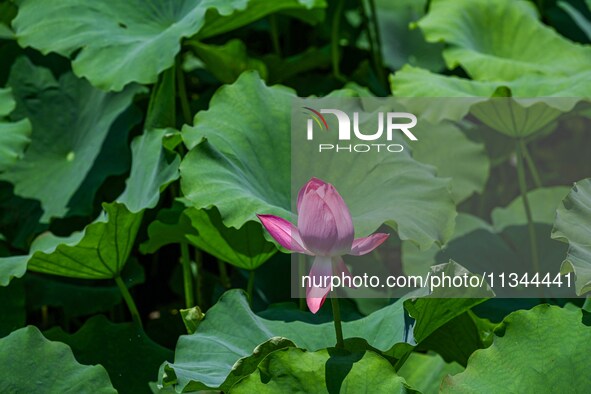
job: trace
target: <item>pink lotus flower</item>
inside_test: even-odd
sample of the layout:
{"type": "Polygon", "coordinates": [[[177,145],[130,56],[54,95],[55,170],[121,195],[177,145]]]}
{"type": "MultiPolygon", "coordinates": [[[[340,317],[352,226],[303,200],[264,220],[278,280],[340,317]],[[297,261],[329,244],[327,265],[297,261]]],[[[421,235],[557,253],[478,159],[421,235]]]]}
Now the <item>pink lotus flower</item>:
{"type": "MultiPolygon", "coordinates": [[[[300,253],[315,256],[314,262],[310,272],[310,278],[337,275],[350,277],[351,275],[341,256],[347,254],[357,256],[367,254],[376,248],[388,238],[390,234],[376,233],[364,238],[354,239],[354,229],[351,216],[347,205],[333,185],[313,177],[299,192],[297,201],[298,221],[297,227],[285,219],[272,215],[257,215],[263,225],[274,239],[286,249],[300,253]]],[[[324,302],[327,295],[330,291],[330,287],[316,287],[308,286],[306,292],[307,304],[312,313],[316,313],[324,302]]],[[[321,283],[318,280],[312,283],[321,283]]]]}

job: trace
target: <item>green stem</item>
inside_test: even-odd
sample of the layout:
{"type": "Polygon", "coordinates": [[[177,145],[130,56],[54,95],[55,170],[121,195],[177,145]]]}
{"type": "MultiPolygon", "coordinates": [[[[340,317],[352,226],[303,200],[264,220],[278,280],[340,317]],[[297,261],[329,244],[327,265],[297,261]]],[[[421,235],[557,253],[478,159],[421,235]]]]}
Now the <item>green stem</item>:
{"type": "Polygon", "coordinates": [[[202,309],[204,308],[203,291],[202,292],[203,284],[203,263],[201,250],[195,249],[195,253],[194,257],[196,265],[196,293],[197,303],[202,309]]]}
{"type": "Polygon", "coordinates": [[[275,14],[271,14],[269,18],[270,27],[271,39],[274,52],[279,56],[281,56],[281,47],[279,42],[279,38],[278,27],[277,18],[275,14]]]}
{"type": "Polygon", "coordinates": [[[524,145],[522,140],[519,140],[516,145],[517,163],[518,179],[520,191],[526,215],[528,227],[532,260],[535,272],[540,272],[540,268],[536,234],[533,219],[529,202],[527,195],[527,186],[526,181],[523,149],[524,145]]]}
{"type": "Polygon", "coordinates": [[[524,157],[526,161],[536,188],[541,188],[542,184],[541,179],[534,162],[524,141],[520,140],[521,147],[524,157]]]}
{"type": "Polygon", "coordinates": [[[182,112],[183,116],[184,123],[190,125],[192,122],[191,111],[186,89],[184,73],[181,66],[180,61],[177,64],[177,89],[182,112]]]}
{"type": "Polygon", "coordinates": [[[187,309],[195,306],[194,294],[193,283],[193,275],[192,273],[189,246],[187,242],[180,242],[181,254],[181,261],[183,272],[184,289],[185,297],[185,305],[187,309]]]}
{"type": "Polygon", "coordinates": [[[370,11],[371,24],[371,28],[372,34],[370,34],[370,45],[373,57],[374,65],[376,70],[376,74],[378,78],[381,83],[386,84],[387,82],[385,74],[383,68],[383,59],[381,49],[381,36],[379,30],[379,24],[378,24],[376,8],[374,0],[368,0],[368,4],[370,11]]]}
{"type": "Polygon", "coordinates": [[[250,304],[251,305],[252,305],[253,299],[254,286],[255,276],[255,271],[250,269],[249,273],[247,285],[247,292],[250,304]]]}
{"type": "Polygon", "coordinates": [[[129,310],[131,314],[133,321],[142,329],[142,323],[140,315],[136,305],[127,287],[121,277],[118,274],[114,279],[129,310]]]}
{"type": "Polygon", "coordinates": [[[333,74],[336,79],[341,80],[345,80],[340,73],[339,65],[340,63],[340,49],[339,45],[340,35],[340,21],[343,8],[344,2],[343,0],[338,0],[336,7],[335,12],[332,23],[331,40],[331,53],[333,74]]]}
{"type": "Polygon", "coordinates": [[[231,283],[230,279],[228,275],[227,268],[225,262],[219,259],[217,260],[218,264],[218,267],[220,275],[220,280],[222,284],[223,287],[227,289],[231,288],[231,283]]]}
{"type": "Polygon", "coordinates": [[[330,296],[331,300],[331,304],[333,313],[334,323],[337,343],[336,344],[336,348],[344,348],[344,341],[343,337],[341,320],[339,303],[338,298],[331,294],[330,296]]]}

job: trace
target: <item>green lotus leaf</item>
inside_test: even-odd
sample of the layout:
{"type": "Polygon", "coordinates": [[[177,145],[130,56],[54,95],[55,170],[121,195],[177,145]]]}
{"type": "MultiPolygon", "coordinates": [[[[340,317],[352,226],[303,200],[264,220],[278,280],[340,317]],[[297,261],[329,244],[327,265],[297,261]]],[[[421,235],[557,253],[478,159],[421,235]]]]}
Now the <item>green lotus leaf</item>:
{"type": "MultiPolygon", "coordinates": [[[[177,391],[185,390],[218,389],[227,390],[234,380],[235,376],[229,377],[239,359],[250,356],[258,345],[274,337],[289,338],[297,347],[312,351],[334,346],[335,340],[333,322],[314,324],[297,320],[289,321],[265,319],[254,314],[250,309],[247,297],[241,290],[230,290],[223,295],[215,306],[208,311],[204,320],[200,322],[194,334],[181,336],[177,344],[174,363],[165,365],[160,377],[160,383],[164,386],[175,385],[177,391]],[[236,321],[241,321],[240,326],[232,325],[236,321]]],[[[412,322],[405,321],[404,298],[361,319],[343,323],[344,338],[364,338],[369,346],[377,351],[385,352],[391,357],[398,359],[402,358],[416,345],[412,331],[412,322]]],[[[420,307],[416,307],[416,317],[431,315],[439,316],[433,323],[425,322],[421,323],[422,331],[425,335],[461,315],[466,309],[483,301],[477,298],[464,300],[457,311],[446,309],[447,301],[455,301],[430,298],[422,301],[420,307]]],[[[463,269],[457,265],[452,265],[454,270],[463,269]]],[[[415,297],[423,294],[416,292],[415,297]]]]}
{"type": "Polygon", "coordinates": [[[223,225],[219,212],[215,208],[208,211],[188,208],[184,213],[190,220],[193,228],[197,230],[197,234],[187,234],[186,237],[190,243],[215,257],[236,267],[250,270],[254,270],[275,254],[277,250],[273,244],[265,239],[262,226],[258,223],[251,221],[244,224],[240,229],[228,228],[223,225]]]}
{"type": "Polygon", "coordinates": [[[424,394],[438,394],[440,385],[442,381],[447,375],[460,373],[465,369],[457,363],[446,363],[438,354],[425,354],[413,352],[398,371],[398,375],[404,378],[409,385],[415,388],[424,394]]]}
{"type": "MultiPolygon", "coordinates": [[[[566,197],[570,189],[563,186],[549,187],[536,189],[529,191],[527,195],[532,215],[533,222],[538,223],[553,224],[556,216],[556,211],[564,197],[566,197]]],[[[491,214],[493,225],[496,232],[501,232],[508,227],[512,226],[527,225],[527,219],[523,203],[523,199],[519,196],[505,207],[498,207],[493,210],[491,214]]]]}
{"type": "Polygon", "coordinates": [[[157,220],[150,224],[148,231],[149,239],[140,246],[141,253],[153,253],[164,245],[176,243],[187,242],[215,257],[236,267],[249,270],[255,269],[261,265],[277,252],[275,245],[265,239],[261,224],[250,221],[239,229],[225,227],[218,211],[214,208],[207,210],[198,210],[194,208],[186,208],[182,203],[176,203],[171,209],[161,210],[158,215],[157,220]]]}
{"type": "Polygon", "coordinates": [[[103,204],[104,212],[99,218],[85,228],[83,232],[77,232],[68,237],[57,237],[50,233],[41,234],[31,245],[31,253],[27,258],[27,268],[32,271],[75,278],[92,279],[109,279],[118,276],[123,268],[131,252],[143,215],[131,213],[122,203],[103,204]]]}
{"type": "MultiPolygon", "coordinates": [[[[230,290],[223,295],[215,306],[209,310],[194,334],[181,336],[177,344],[174,363],[165,365],[161,381],[164,386],[175,385],[178,392],[220,387],[225,390],[232,380],[226,382],[235,364],[242,358],[250,356],[255,348],[260,344],[274,337],[289,338],[296,346],[313,351],[334,345],[335,341],[333,323],[325,323],[316,325],[299,321],[289,322],[262,319],[254,314],[250,309],[247,297],[241,290],[230,290]],[[240,327],[231,323],[240,320],[240,327]]],[[[403,302],[397,302],[365,318],[356,321],[342,323],[345,337],[362,337],[367,339],[370,345],[381,350],[390,350],[396,343],[404,342],[407,337],[404,318],[403,302]],[[388,335],[383,335],[383,327],[388,327],[388,335]]]]}
{"type": "MultiPolygon", "coordinates": [[[[209,110],[199,112],[194,121],[195,126],[185,126],[183,130],[184,141],[191,150],[181,164],[181,186],[188,205],[198,209],[208,209],[215,204],[226,227],[240,228],[249,221],[257,221],[256,213],[272,214],[291,219],[291,142],[290,129],[291,105],[296,96],[291,90],[281,86],[267,87],[254,72],[246,72],[232,85],[223,86],[212,98],[209,110]]],[[[397,230],[401,238],[410,239],[424,247],[434,242],[443,243],[452,230],[455,208],[448,191],[448,181],[436,178],[432,168],[415,161],[406,153],[399,153],[380,161],[386,179],[366,176],[370,163],[365,162],[355,166],[345,157],[331,154],[332,165],[316,166],[314,175],[334,184],[342,194],[352,214],[357,235],[364,236],[375,230],[384,222],[397,230]],[[385,186],[391,192],[383,194],[385,186]],[[350,168],[345,173],[341,168],[350,168]]],[[[343,94],[354,96],[354,92],[344,90],[343,94]]],[[[304,167],[299,173],[307,173],[304,167]]]]}
{"type": "Polygon", "coordinates": [[[454,201],[458,204],[475,193],[482,193],[489,176],[490,164],[484,144],[472,141],[457,127],[451,124],[446,123],[431,127],[425,126],[412,129],[418,139],[411,145],[412,157],[421,162],[432,165],[437,168],[437,176],[442,177],[451,177],[451,190],[454,201]],[[449,150],[453,145],[453,153],[449,150]]]}
{"type": "Polygon", "coordinates": [[[449,46],[442,52],[448,68],[462,67],[472,79],[511,81],[519,78],[523,75],[559,75],[568,76],[588,70],[588,65],[591,61],[591,47],[573,43],[542,23],[530,3],[522,0],[435,0],[431,2],[429,13],[417,23],[428,42],[445,42],[449,46]],[[532,37],[535,37],[535,45],[532,45],[532,37]]]}
{"type": "Polygon", "coordinates": [[[95,2],[91,0],[21,0],[19,6],[19,12],[13,23],[19,45],[26,47],[30,46],[44,53],[55,52],[64,56],[75,56],[72,65],[75,74],[88,79],[93,85],[106,90],[122,90],[130,81],[145,84],[156,82],[158,74],[172,66],[181,46],[181,39],[199,34],[200,37],[207,37],[238,28],[274,12],[292,12],[312,22],[317,21],[322,15],[315,12],[327,6],[323,0],[282,0],[270,2],[263,0],[184,0],[172,2],[161,0],[144,0],[95,2]]]}
{"type": "Polygon", "coordinates": [[[6,89],[0,89],[0,172],[4,171],[19,160],[23,155],[25,149],[30,142],[31,126],[29,121],[26,118],[16,122],[9,122],[6,118],[13,110],[16,104],[12,96],[10,87],[6,89]]]}
{"type": "Polygon", "coordinates": [[[492,345],[488,348],[477,351],[470,357],[466,371],[445,379],[442,384],[442,393],[506,392],[513,393],[559,392],[566,391],[582,392],[591,385],[591,378],[587,371],[591,366],[586,353],[581,349],[586,349],[591,339],[591,330],[582,321],[583,315],[581,310],[569,310],[547,305],[540,305],[528,311],[518,311],[507,316],[497,330],[492,345]]]}
{"type": "Polygon", "coordinates": [[[397,375],[394,369],[387,360],[377,354],[370,351],[364,352],[350,352],[334,349],[325,349],[313,352],[295,348],[287,348],[270,353],[259,365],[256,372],[248,376],[233,386],[230,392],[238,394],[257,393],[265,394],[278,393],[337,393],[349,394],[369,392],[378,394],[393,393],[409,394],[418,392],[408,386],[403,378],[397,375]]]}
{"type": "Polygon", "coordinates": [[[13,332],[8,336],[0,340],[0,391],[6,393],[36,393],[47,392],[58,393],[83,392],[116,394],[117,392],[112,386],[107,373],[103,367],[99,365],[88,366],[80,364],[74,357],[70,348],[63,343],[48,341],[35,326],[29,326],[13,332]]]}
{"type": "Polygon", "coordinates": [[[586,179],[582,181],[577,182],[563,202],[558,208],[552,234],[552,238],[565,242],[569,244],[568,252],[562,266],[561,272],[565,273],[574,272],[576,276],[575,282],[577,294],[580,295],[591,291],[591,179],[586,179]]]}
{"type": "Polygon", "coordinates": [[[138,86],[131,86],[120,93],[105,93],[94,88],[84,80],[78,79],[71,73],[66,73],[56,80],[48,69],[35,66],[27,58],[19,58],[13,65],[9,80],[17,103],[16,115],[28,117],[33,127],[32,141],[23,158],[13,165],[7,172],[0,174],[0,179],[14,184],[14,194],[22,197],[39,200],[44,211],[41,221],[46,223],[53,217],[64,217],[68,212],[69,202],[86,178],[101,150],[110,128],[117,118],[130,105],[134,95],[144,89],[138,86]]]}
{"type": "MultiPolygon", "coordinates": [[[[446,100],[442,99],[437,106],[433,105],[425,114],[425,118],[434,123],[447,119],[456,121],[464,118],[470,112],[480,120],[497,131],[512,137],[527,137],[553,121],[563,113],[570,111],[581,101],[588,101],[591,96],[591,71],[583,72],[569,76],[549,75],[542,78],[534,75],[526,75],[512,81],[475,81],[453,76],[445,76],[409,66],[405,66],[390,78],[391,90],[396,97],[431,97],[457,98],[446,100]]],[[[419,106],[421,101],[414,100],[419,106]]]]}
{"type": "Polygon", "coordinates": [[[73,334],[66,333],[60,328],[53,328],[43,334],[50,340],[63,342],[69,346],[77,360],[83,363],[95,365],[100,363],[107,371],[113,385],[120,394],[148,392],[148,382],[155,377],[160,365],[166,360],[172,358],[172,352],[152,341],[142,330],[132,323],[126,323],[116,324],[109,321],[102,315],[98,315],[87,321],[78,331],[73,334]]]}

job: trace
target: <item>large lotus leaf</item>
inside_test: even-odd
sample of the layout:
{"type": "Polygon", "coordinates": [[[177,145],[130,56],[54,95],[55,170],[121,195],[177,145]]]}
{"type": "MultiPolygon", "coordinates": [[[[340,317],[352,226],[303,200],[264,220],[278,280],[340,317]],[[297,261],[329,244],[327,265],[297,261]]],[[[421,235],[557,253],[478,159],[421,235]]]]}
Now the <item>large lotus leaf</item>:
{"type": "Polygon", "coordinates": [[[457,375],[446,378],[442,385],[442,393],[469,393],[498,392],[500,387],[502,392],[513,393],[565,392],[585,392],[591,385],[591,375],[587,372],[591,366],[587,353],[582,349],[587,349],[591,339],[591,330],[582,322],[583,316],[581,310],[569,310],[547,305],[539,305],[531,310],[514,312],[506,318],[498,329],[492,345],[486,349],[478,350],[471,356],[465,371],[457,375]]]}
{"type": "Polygon", "coordinates": [[[326,7],[323,0],[283,0],[270,2],[263,0],[183,0],[172,2],[164,0],[100,1],[86,0],[21,0],[19,7],[19,12],[13,23],[19,45],[24,47],[31,46],[44,53],[55,52],[65,56],[76,54],[72,64],[74,72],[79,76],[87,78],[93,85],[105,89],[118,91],[131,81],[146,84],[155,82],[159,73],[172,66],[179,51],[182,38],[193,36],[205,27],[200,36],[209,36],[232,30],[277,11],[303,11],[326,7]]]}
{"type": "MultiPolygon", "coordinates": [[[[248,301],[243,292],[236,290],[230,290],[223,295],[215,306],[210,309],[194,334],[180,337],[176,349],[174,363],[166,365],[160,382],[166,386],[175,384],[177,390],[195,390],[220,387],[225,390],[231,381],[229,377],[234,366],[239,359],[250,356],[257,346],[273,337],[282,337],[290,339],[297,347],[312,351],[333,346],[335,342],[333,322],[314,324],[301,321],[268,320],[255,315],[250,309],[248,301]],[[241,321],[239,327],[231,323],[241,321]]],[[[406,320],[403,304],[405,299],[401,299],[361,319],[343,323],[343,331],[345,338],[364,338],[370,346],[397,358],[403,357],[415,344],[412,331],[412,322],[406,320]]],[[[417,314],[417,318],[426,311],[430,313],[441,305],[437,299],[427,299],[417,314]]],[[[436,324],[442,325],[462,314],[464,310],[460,309],[456,313],[444,311],[437,316],[446,318],[437,319],[436,324]]],[[[462,304],[463,308],[480,303],[481,299],[471,299],[462,304]]],[[[433,325],[428,325],[431,331],[438,329],[433,325]]]]}
{"type": "Polygon", "coordinates": [[[34,325],[12,332],[8,337],[0,339],[0,391],[4,393],[67,393],[83,392],[116,394],[117,392],[112,386],[107,373],[103,367],[99,365],[88,366],[78,363],[68,346],[63,343],[48,341],[34,325]]]}
{"type": "MultiPolygon", "coordinates": [[[[572,110],[578,102],[591,98],[591,71],[583,72],[569,76],[555,75],[544,76],[542,80],[536,75],[526,75],[511,81],[474,81],[453,76],[445,76],[409,66],[405,66],[390,78],[391,89],[394,95],[399,97],[452,98],[464,97],[464,99],[442,99],[424,114],[425,118],[435,123],[445,119],[460,120],[470,112],[486,124],[496,130],[512,137],[524,137],[529,136],[556,119],[562,113],[572,110]]],[[[416,104],[421,104],[420,100],[415,100],[416,104]]]]}
{"type": "Polygon", "coordinates": [[[143,215],[132,213],[122,203],[103,204],[104,212],[99,218],[89,225],[81,232],[75,233],[68,237],[57,237],[50,233],[41,234],[32,244],[30,254],[25,259],[29,270],[44,273],[76,278],[93,279],[105,279],[117,277],[123,268],[131,252],[140,223],[143,215]]]}
{"type": "Polygon", "coordinates": [[[576,276],[575,282],[577,294],[581,295],[587,292],[591,291],[591,179],[586,179],[575,184],[571,191],[558,208],[552,234],[552,238],[560,240],[569,243],[568,253],[561,270],[563,273],[574,272],[576,276]]]}
{"type": "MultiPolygon", "coordinates": [[[[556,215],[556,211],[562,200],[569,192],[570,188],[562,186],[551,187],[535,189],[527,193],[528,200],[534,223],[553,224],[556,215]]],[[[494,209],[491,214],[493,225],[496,232],[501,232],[508,227],[528,224],[522,198],[519,196],[505,207],[499,207],[494,209]]]]}
{"type": "Polygon", "coordinates": [[[120,93],[106,93],[96,89],[84,80],[78,79],[71,73],[63,74],[57,82],[49,69],[35,66],[27,58],[19,58],[13,65],[9,80],[17,103],[16,113],[29,119],[33,127],[32,141],[23,158],[14,165],[6,173],[0,175],[0,179],[10,182],[14,185],[14,193],[22,197],[40,200],[44,211],[41,221],[46,222],[53,217],[62,217],[67,214],[69,201],[84,181],[100,151],[111,126],[116,119],[130,104],[135,94],[144,88],[132,86],[120,93]]]}
{"type": "Polygon", "coordinates": [[[4,119],[8,115],[12,112],[16,104],[12,96],[11,89],[0,89],[0,172],[4,171],[21,158],[26,147],[30,143],[31,126],[29,121],[26,118],[16,122],[10,122],[4,119]]]}
{"type": "MultiPolygon", "coordinates": [[[[198,209],[217,207],[226,226],[238,228],[255,218],[257,213],[272,214],[291,219],[290,147],[291,105],[296,96],[291,90],[281,86],[267,87],[254,72],[246,72],[232,85],[222,87],[212,98],[209,110],[198,112],[193,127],[185,126],[183,133],[184,141],[191,150],[181,164],[181,184],[187,202],[198,209]]],[[[369,164],[365,162],[355,166],[343,155],[331,155],[332,165],[317,166],[314,175],[332,183],[341,191],[350,190],[349,194],[343,194],[352,214],[356,232],[360,236],[369,234],[385,222],[397,230],[401,238],[410,239],[423,247],[434,242],[443,243],[452,229],[455,209],[447,190],[447,181],[434,177],[433,169],[415,161],[406,153],[399,153],[383,159],[380,163],[384,177],[366,177],[369,164]],[[385,187],[390,193],[382,193],[385,187]]],[[[364,161],[358,154],[354,160],[364,161]]],[[[355,93],[344,91],[349,96],[355,93]]],[[[304,168],[299,173],[306,173],[304,168]]]]}
{"type": "Polygon", "coordinates": [[[265,239],[262,226],[258,223],[251,221],[247,222],[239,229],[224,227],[219,213],[215,208],[208,211],[189,208],[184,213],[190,220],[193,228],[197,230],[197,234],[187,233],[186,237],[192,244],[219,259],[240,268],[254,270],[268,260],[277,250],[274,244],[265,239]]]}
{"type": "Polygon", "coordinates": [[[588,69],[588,65],[591,61],[591,47],[573,43],[542,23],[529,3],[521,0],[433,0],[429,12],[418,24],[429,42],[446,42],[449,46],[443,54],[449,69],[460,65],[475,80],[514,80],[525,74],[550,75],[571,75],[588,69]]]}
{"type": "Polygon", "coordinates": [[[451,363],[446,363],[438,354],[425,354],[413,352],[398,371],[398,375],[404,378],[409,385],[415,388],[424,394],[438,394],[440,385],[443,379],[450,374],[456,374],[462,372],[464,368],[455,362],[451,363]]]}
{"type": "Polygon", "coordinates": [[[65,343],[70,346],[77,360],[86,364],[101,364],[108,372],[114,387],[121,393],[140,393],[148,391],[148,382],[156,377],[160,366],[166,359],[172,359],[172,352],[152,341],[142,330],[132,323],[115,324],[110,322],[104,316],[100,315],[88,320],[75,334],[69,334],[57,327],[43,333],[48,339],[65,343]]]}
{"type": "MultiPolygon", "coordinates": [[[[210,309],[194,334],[181,336],[177,344],[174,364],[165,365],[161,382],[165,385],[176,384],[177,391],[184,390],[188,391],[208,388],[226,388],[226,380],[237,360],[249,356],[257,346],[273,337],[285,337],[293,341],[296,346],[313,351],[335,345],[335,340],[333,323],[325,323],[316,325],[299,321],[288,322],[263,319],[254,314],[250,309],[248,301],[243,292],[236,290],[230,290],[223,295],[215,306],[210,309]],[[234,325],[236,321],[240,322],[239,326],[234,325]]],[[[381,350],[389,350],[397,343],[409,340],[402,302],[397,302],[376,312],[365,318],[351,322],[342,323],[345,337],[365,337],[370,345],[381,350]],[[384,327],[388,327],[387,334],[384,334],[384,327]]]]}
{"type": "Polygon", "coordinates": [[[239,229],[225,227],[216,208],[208,210],[198,210],[194,208],[186,208],[182,203],[175,203],[171,209],[161,210],[158,215],[157,220],[150,224],[148,231],[149,239],[140,246],[141,253],[152,253],[165,245],[173,243],[187,242],[222,261],[227,262],[237,267],[249,270],[255,269],[268,260],[277,250],[274,244],[265,239],[261,224],[250,221],[239,229]]]}
{"type": "Polygon", "coordinates": [[[344,394],[373,393],[379,394],[394,393],[409,394],[418,392],[409,387],[403,378],[397,375],[394,369],[387,360],[375,353],[369,351],[364,353],[351,353],[334,349],[325,349],[313,352],[295,348],[287,348],[270,353],[259,365],[257,371],[239,382],[229,392],[239,394],[258,393],[262,394],[283,393],[340,393],[344,394]]]}
{"type": "Polygon", "coordinates": [[[418,139],[411,147],[413,157],[421,162],[432,165],[437,168],[437,175],[441,177],[448,177],[452,178],[451,190],[455,203],[459,203],[474,193],[482,192],[488,179],[490,164],[484,144],[470,140],[458,127],[448,123],[430,127],[418,127],[413,130],[418,139]],[[453,146],[453,150],[449,148],[453,146]]]}

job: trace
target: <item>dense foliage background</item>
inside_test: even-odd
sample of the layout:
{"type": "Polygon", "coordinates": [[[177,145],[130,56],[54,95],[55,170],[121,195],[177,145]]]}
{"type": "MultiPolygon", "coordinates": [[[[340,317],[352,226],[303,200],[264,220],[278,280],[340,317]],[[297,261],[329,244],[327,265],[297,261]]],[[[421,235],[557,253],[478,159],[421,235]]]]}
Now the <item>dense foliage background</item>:
{"type": "MultiPolygon", "coordinates": [[[[480,258],[491,264],[537,260],[575,273],[578,295],[591,290],[591,178],[591,112],[587,104],[591,94],[591,6],[588,1],[456,0],[276,0],[140,0],[118,1],[68,0],[0,1],[0,305],[0,392],[7,393],[119,392],[123,393],[212,391],[240,392],[588,392],[591,385],[588,354],[591,333],[589,312],[582,299],[375,299],[341,300],[347,349],[336,349],[329,305],[314,316],[290,296],[290,258],[264,233],[256,213],[284,214],[290,210],[289,155],[291,101],[296,97],[336,95],[420,97],[535,97],[539,105],[523,111],[529,117],[541,119],[540,106],[554,114],[542,122],[473,128],[450,127],[424,139],[405,160],[431,165],[420,181],[433,186],[420,198],[433,222],[389,211],[380,223],[395,224],[384,255],[407,274],[453,259],[463,265],[480,258]],[[546,97],[569,97],[566,107],[557,109],[546,97]],[[561,129],[562,113],[568,113],[569,129],[561,129]]],[[[400,211],[413,208],[413,185],[401,189],[400,211]]]]}

